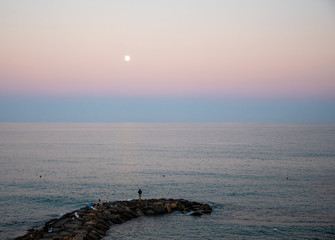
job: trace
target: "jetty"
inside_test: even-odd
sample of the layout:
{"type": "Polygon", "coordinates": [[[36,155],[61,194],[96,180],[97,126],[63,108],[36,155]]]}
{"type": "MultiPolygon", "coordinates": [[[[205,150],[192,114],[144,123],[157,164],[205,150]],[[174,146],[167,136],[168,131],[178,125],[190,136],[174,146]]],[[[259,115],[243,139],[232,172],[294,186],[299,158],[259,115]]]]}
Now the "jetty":
{"type": "Polygon", "coordinates": [[[34,227],[28,230],[28,231],[25,235],[15,238],[17,240],[44,239],[71,240],[98,240],[106,236],[108,230],[115,224],[121,224],[134,218],[137,218],[143,216],[155,216],[173,212],[176,211],[180,211],[181,213],[196,216],[200,216],[203,214],[209,214],[213,211],[210,205],[182,199],[163,199],[147,199],[139,200],[137,199],[125,201],[118,201],[86,206],[66,214],[59,218],[53,219],[45,223],[44,227],[34,227]]]}

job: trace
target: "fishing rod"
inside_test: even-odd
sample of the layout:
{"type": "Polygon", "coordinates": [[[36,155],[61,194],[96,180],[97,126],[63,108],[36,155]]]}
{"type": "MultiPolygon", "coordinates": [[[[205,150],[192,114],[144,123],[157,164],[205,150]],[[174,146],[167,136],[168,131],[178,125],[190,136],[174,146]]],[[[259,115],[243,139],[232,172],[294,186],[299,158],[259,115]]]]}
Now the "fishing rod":
{"type": "Polygon", "coordinates": [[[167,195],[168,196],[172,188],[173,183],[172,181],[168,192],[167,195]]]}

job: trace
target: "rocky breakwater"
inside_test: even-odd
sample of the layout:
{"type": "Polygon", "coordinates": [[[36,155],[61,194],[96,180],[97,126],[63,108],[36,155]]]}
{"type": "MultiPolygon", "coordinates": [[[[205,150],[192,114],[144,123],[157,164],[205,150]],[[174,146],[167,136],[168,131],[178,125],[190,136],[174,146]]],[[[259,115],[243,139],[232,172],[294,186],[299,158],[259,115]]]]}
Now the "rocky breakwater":
{"type": "Polygon", "coordinates": [[[49,239],[78,240],[82,239],[93,240],[98,240],[105,236],[107,231],[115,224],[121,224],[133,218],[144,216],[153,216],[179,211],[183,213],[195,216],[199,216],[211,213],[212,209],[208,204],[203,204],[182,199],[149,199],[147,200],[141,200],[119,201],[105,203],[92,208],[88,206],[66,214],[59,218],[51,220],[45,223],[44,227],[35,227],[29,230],[28,233],[23,236],[15,238],[16,240],[37,239],[49,239]]]}

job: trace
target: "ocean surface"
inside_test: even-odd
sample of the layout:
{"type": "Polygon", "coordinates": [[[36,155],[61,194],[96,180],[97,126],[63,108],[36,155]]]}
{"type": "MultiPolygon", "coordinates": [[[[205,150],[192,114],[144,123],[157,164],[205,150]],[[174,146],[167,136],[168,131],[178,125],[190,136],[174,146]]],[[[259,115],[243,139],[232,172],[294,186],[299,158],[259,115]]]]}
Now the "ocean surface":
{"type": "Polygon", "coordinates": [[[182,198],[211,204],[214,209],[211,215],[197,217],[174,213],[157,217],[144,217],[132,220],[122,225],[113,226],[104,239],[308,239],[335,239],[335,124],[282,124],[226,123],[91,123],[0,123],[0,216],[0,239],[10,239],[24,234],[27,229],[36,225],[41,227],[48,220],[92,203],[97,203],[99,198],[104,201],[126,200],[136,198],[138,187],[142,189],[144,198],[182,198]]]}

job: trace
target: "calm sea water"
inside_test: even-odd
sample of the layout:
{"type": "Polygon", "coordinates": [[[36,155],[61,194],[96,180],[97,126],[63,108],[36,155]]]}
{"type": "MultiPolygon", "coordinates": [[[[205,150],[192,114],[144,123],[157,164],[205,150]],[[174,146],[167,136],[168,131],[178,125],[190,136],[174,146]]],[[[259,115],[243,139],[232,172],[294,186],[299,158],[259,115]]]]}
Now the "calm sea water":
{"type": "Polygon", "coordinates": [[[132,220],[124,224],[112,227],[106,239],[335,239],[335,124],[208,124],[96,123],[92,124],[24,123],[0,123],[0,194],[0,239],[8,239],[21,235],[29,228],[35,225],[43,226],[44,222],[61,214],[97,202],[99,198],[105,201],[125,200],[137,197],[137,188],[143,189],[143,198],[183,198],[212,204],[214,208],[213,214],[200,217],[187,216],[177,213],[156,217],[146,217],[132,220]]]}

